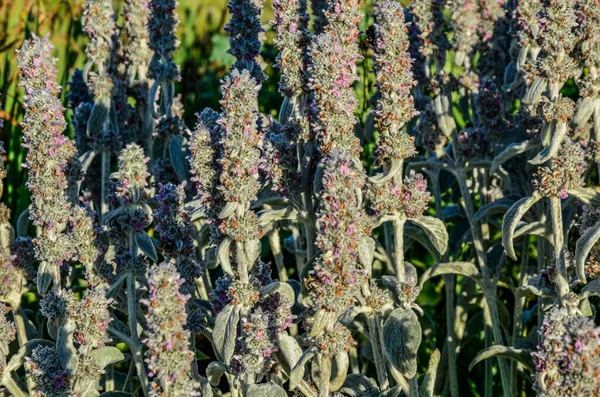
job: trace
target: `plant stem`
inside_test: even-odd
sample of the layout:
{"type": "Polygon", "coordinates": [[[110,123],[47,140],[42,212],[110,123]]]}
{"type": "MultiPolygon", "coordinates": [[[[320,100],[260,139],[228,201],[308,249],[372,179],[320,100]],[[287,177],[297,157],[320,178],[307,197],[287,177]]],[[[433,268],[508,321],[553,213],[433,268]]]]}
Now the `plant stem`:
{"type": "Polygon", "coordinates": [[[562,303],[569,292],[569,290],[564,253],[563,249],[564,241],[564,234],[562,217],[561,200],[558,196],[550,196],[550,205],[552,228],[554,247],[554,263],[556,270],[555,282],[557,283],[559,298],[562,303]]]}
{"type": "Polygon", "coordinates": [[[10,393],[14,397],[27,397],[31,394],[23,391],[13,378],[11,373],[5,373],[2,377],[2,384],[10,393]]]}
{"type": "Polygon", "coordinates": [[[270,245],[277,269],[279,278],[280,281],[284,282],[288,280],[287,272],[285,266],[283,254],[281,248],[279,230],[275,226],[272,231],[268,235],[270,245]]]}
{"type": "Polygon", "coordinates": [[[332,368],[331,363],[331,358],[322,356],[320,360],[319,367],[320,372],[319,383],[319,397],[329,397],[329,393],[331,373],[332,368]]]}
{"type": "Polygon", "coordinates": [[[396,277],[399,284],[405,281],[404,251],[404,228],[405,220],[397,220],[393,222],[394,234],[394,257],[396,277]]]}
{"type": "Polygon", "coordinates": [[[110,153],[106,150],[102,150],[101,157],[101,200],[99,216],[100,218],[100,222],[102,222],[104,216],[108,213],[109,209],[107,200],[109,191],[110,165],[110,153]]]}
{"type": "Polygon", "coordinates": [[[141,352],[141,345],[137,331],[137,324],[136,309],[137,301],[136,296],[135,279],[132,274],[128,274],[126,279],[127,287],[127,301],[130,337],[134,345],[130,347],[134,361],[138,374],[144,395],[144,396],[148,396],[149,391],[148,380],[143,362],[143,358],[141,352]]]}
{"type": "MultiPolygon", "coordinates": [[[[457,173],[457,179],[471,229],[473,244],[483,278],[481,286],[490,312],[491,327],[493,332],[493,339],[496,344],[503,344],[502,332],[500,326],[498,310],[496,304],[496,287],[486,263],[486,259],[485,252],[483,247],[480,228],[473,222],[474,214],[474,209],[469,190],[466,183],[466,176],[462,170],[457,173]]],[[[504,394],[508,396],[512,389],[510,385],[508,366],[503,358],[498,358],[500,372],[504,394]]]]}
{"type": "Polygon", "coordinates": [[[375,314],[369,317],[368,322],[370,339],[373,349],[373,353],[379,385],[381,391],[386,391],[389,387],[389,381],[385,361],[385,357],[381,348],[381,340],[379,336],[380,320],[379,316],[375,314]]]}

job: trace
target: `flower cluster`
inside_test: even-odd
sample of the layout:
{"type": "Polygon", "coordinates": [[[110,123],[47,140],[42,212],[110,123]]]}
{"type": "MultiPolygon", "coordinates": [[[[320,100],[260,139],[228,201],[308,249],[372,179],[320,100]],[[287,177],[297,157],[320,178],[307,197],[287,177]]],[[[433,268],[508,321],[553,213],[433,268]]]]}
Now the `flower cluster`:
{"type": "Polygon", "coordinates": [[[585,170],[585,153],[581,146],[577,143],[573,143],[568,140],[563,143],[555,159],[552,159],[550,167],[540,167],[534,176],[533,184],[536,189],[545,196],[559,196],[564,199],[568,197],[569,190],[577,189],[583,186],[582,176],[585,170]]]}
{"type": "Polygon", "coordinates": [[[147,23],[150,50],[155,51],[150,63],[148,77],[160,83],[167,82],[172,82],[179,79],[179,69],[172,58],[173,54],[179,45],[179,41],[175,33],[179,20],[176,12],[177,0],[149,0],[150,17],[147,23]]]}
{"type": "Polygon", "coordinates": [[[223,110],[221,116],[217,122],[221,130],[219,146],[220,152],[218,161],[221,168],[218,190],[226,202],[240,206],[240,208],[255,200],[260,187],[259,178],[259,169],[261,165],[261,147],[263,140],[263,136],[257,127],[258,115],[256,109],[259,86],[248,70],[239,71],[236,69],[223,80],[222,87],[223,98],[221,104],[223,110]]]}
{"type": "Polygon", "coordinates": [[[129,69],[128,74],[131,76],[136,76],[141,79],[145,78],[145,71],[151,58],[152,53],[149,46],[150,39],[147,26],[150,14],[150,10],[148,0],[125,0],[123,12],[124,23],[123,28],[126,39],[123,46],[127,65],[129,69]]]}
{"type": "Polygon", "coordinates": [[[357,247],[357,243],[370,236],[370,223],[361,204],[362,196],[361,190],[365,182],[365,175],[361,164],[354,157],[344,152],[334,154],[325,158],[320,207],[317,213],[317,227],[319,232],[316,242],[322,253],[305,282],[315,308],[325,308],[335,312],[342,312],[354,303],[357,292],[369,276],[364,270],[360,268],[357,247]]]}
{"type": "Polygon", "coordinates": [[[117,32],[116,19],[112,1],[108,0],[86,0],[84,4],[84,10],[82,18],[83,31],[89,37],[90,41],[86,48],[86,54],[89,62],[96,65],[101,73],[107,67],[111,57],[113,55],[114,37],[117,32]]]}
{"type": "Polygon", "coordinates": [[[600,389],[600,382],[598,376],[600,372],[600,330],[591,319],[574,312],[574,308],[564,307],[554,307],[546,314],[541,328],[539,332],[541,339],[537,352],[532,354],[536,367],[536,376],[534,386],[540,396],[548,397],[559,396],[580,396],[597,394],[600,389]]]}
{"type": "Polygon", "coordinates": [[[248,70],[252,78],[259,84],[263,82],[267,77],[264,73],[259,62],[259,57],[262,45],[262,38],[264,31],[261,21],[264,0],[230,0],[228,4],[228,8],[231,18],[224,29],[230,36],[229,40],[230,46],[228,53],[235,57],[237,61],[232,67],[233,74],[237,70],[248,70]]]}
{"type": "Polygon", "coordinates": [[[14,324],[6,318],[6,314],[11,310],[1,302],[0,304],[0,373],[3,373],[6,364],[6,360],[10,353],[9,346],[15,339],[16,335],[16,330],[14,324]]]}
{"type": "Polygon", "coordinates": [[[191,396],[198,395],[196,384],[192,381],[191,370],[191,362],[194,358],[194,352],[189,349],[191,332],[183,328],[186,323],[186,303],[189,299],[189,295],[185,295],[180,292],[181,285],[185,282],[178,273],[174,263],[170,261],[161,263],[150,270],[149,283],[150,287],[148,298],[142,302],[147,306],[148,337],[144,342],[148,348],[146,361],[151,379],[151,396],[171,395],[176,396],[191,396]]]}
{"type": "Polygon", "coordinates": [[[307,55],[305,52],[308,46],[309,38],[308,27],[309,17],[307,13],[307,5],[306,0],[274,0],[273,5],[275,19],[271,23],[275,28],[277,32],[277,36],[274,41],[279,51],[276,61],[276,67],[281,70],[281,77],[279,89],[282,94],[288,97],[296,96],[302,93],[306,88],[306,83],[307,55]]]}
{"type": "Polygon", "coordinates": [[[405,177],[403,183],[397,183],[391,180],[380,184],[374,184],[369,191],[369,197],[371,204],[371,208],[377,216],[398,214],[408,219],[421,216],[427,209],[431,196],[427,189],[427,182],[422,175],[411,170],[410,174],[405,177]]]}
{"type": "Polygon", "coordinates": [[[411,71],[412,61],[408,52],[408,32],[404,19],[404,14],[401,5],[394,1],[384,1],[378,7],[375,18],[374,33],[375,38],[372,46],[375,54],[373,67],[375,72],[379,97],[374,111],[377,127],[380,134],[377,151],[375,155],[376,161],[382,165],[387,161],[395,159],[401,160],[416,154],[413,139],[402,131],[404,125],[414,118],[418,113],[415,109],[411,90],[416,84],[411,71]]]}
{"type": "Polygon", "coordinates": [[[67,372],[61,366],[59,357],[55,349],[47,346],[39,346],[32,350],[31,355],[24,359],[29,363],[31,367],[29,374],[34,382],[35,387],[33,392],[40,396],[57,397],[64,397],[69,396],[71,392],[71,388],[67,378],[67,372]]]}
{"type": "Polygon", "coordinates": [[[187,293],[191,292],[195,288],[194,283],[197,278],[201,276],[201,268],[196,258],[196,248],[194,242],[194,228],[184,207],[185,194],[183,185],[177,186],[170,184],[165,185],[159,185],[159,192],[156,198],[159,204],[153,214],[155,221],[155,232],[158,233],[159,241],[158,247],[162,250],[165,260],[175,260],[177,270],[185,281],[182,290],[187,293]]]}
{"type": "Polygon", "coordinates": [[[315,103],[318,120],[316,125],[321,153],[325,155],[333,150],[340,151],[349,151],[356,155],[361,151],[358,139],[354,134],[354,127],[356,123],[354,113],[358,104],[351,85],[358,79],[356,71],[356,63],[362,58],[359,51],[358,38],[359,33],[358,26],[362,16],[359,11],[361,0],[337,0],[332,2],[327,13],[328,24],[325,28],[325,32],[315,37],[312,44],[310,53],[311,58],[309,86],[314,92],[315,103]],[[337,65],[332,70],[331,65],[337,65]]]}

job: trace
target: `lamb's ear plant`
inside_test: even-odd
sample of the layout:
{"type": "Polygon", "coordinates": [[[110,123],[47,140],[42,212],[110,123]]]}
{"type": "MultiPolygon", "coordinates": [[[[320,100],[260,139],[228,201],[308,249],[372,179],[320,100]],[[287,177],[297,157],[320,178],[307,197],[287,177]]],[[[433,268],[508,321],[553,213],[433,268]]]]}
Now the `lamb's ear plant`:
{"type": "MultiPolygon", "coordinates": [[[[281,397],[291,394],[308,397],[494,395],[593,396],[600,390],[600,332],[596,313],[600,287],[599,100],[600,6],[597,0],[440,1],[412,0],[405,10],[397,0],[229,0],[224,25],[233,62],[220,81],[220,108],[200,111],[193,129],[185,125],[190,113],[175,94],[181,78],[176,58],[178,20],[193,17],[173,0],[125,0],[122,6],[109,0],[85,0],[81,22],[87,40],[85,68],[72,72],[67,95],[74,138],[70,140],[49,36],[28,38],[17,53],[23,90],[23,143],[30,203],[24,213],[14,215],[0,202],[0,395],[64,397],[192,396],[281,397]],[[278,73],[281,107],[273,113],[260,99],[278,73]]],[[[4,157],[14,158],[0,147],[0,177],[5,177],[4,157]]],[[[15,188],[0,181],[0,195],[14,194],[15,188]]]]}

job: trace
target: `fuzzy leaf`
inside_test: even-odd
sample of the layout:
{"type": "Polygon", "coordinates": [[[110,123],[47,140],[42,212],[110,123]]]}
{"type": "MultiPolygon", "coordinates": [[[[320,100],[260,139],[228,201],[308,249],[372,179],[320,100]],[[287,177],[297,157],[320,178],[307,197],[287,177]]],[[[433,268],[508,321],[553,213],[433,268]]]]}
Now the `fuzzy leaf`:
{"type": "Polygon", "coordinates": [[[550,142],[550,145],[539,153],[533,159],[529,160],[529,164],[540,165],[546,162],[555,156],[558,152],[564,139],[567,134],[567,126],[564,122],[559,122],[556,126],[550,142]]]}
{"type": "Polygon", "coordinates": [[[213,332],[213,341],[216,349],[225,364],[229,365],[231,359],[234,351],[236,338],[237,338],[237,327],[239,322],[240,310],[240,306],[233,306],[232,304],[228,304],[217,316],[213,332]]]}
{"type": "Polygon", "coordinates": [[[417,352],[421,342],[422,336],[422,332],[420,324],[416,314],[411,309],[398,308],[393,311],[385,322],[383,329],[383,336],[382,340],[384,349],[390,363],[407,378],[413,378],[417,370],[417,352]]]}
{"type": "Polygon", "coordinates": [[[342,387],[339,392],[346,396],[351,397],[375,397],[379,395],[379,388],[375,380],[366,376],[362,374],[349,374],[346,379],[342,387]]]}
{"type": "Polygon", "coordinates": [[[220,264],[224,272],[232,276],[234,275],[231,265],[230,258],[230,248],[233,241],[232,237],[226,236],[221,242],[218,247],[217,256],[217,263],[220,264]]]}
{"type": "Polygon", "coordinates": [[[429,364],[427,372],[422,376],[422,380],[421,384],[419,388],[419,397],[434,397],[434,389],[437,370],[440,360],[440,353],[437,348],[430,356],[429,364]]]}
{"type": "Polygon", "coordinates": [[[179,135],[174,135],[171,139],[169,143],[169,155],[172,167],[175,172],[180,183],[186,180],[187,176],[187,169],[186,167],[187,163],[185,151],[184,146],[184,140],[183,136],[179,135]]]}
{"type": "Polygon", "coordinates": [[[101,394],[100,397],[136,397],[132,394],[127,392],[119,391],[109,391],[101,394]]]}
{"type": "Polygon", "coordinates": [[[209,381],[212,386],[217,387],[223,374],[227,373],[227,367],[221,363],[214,361],[208,365],[206,371],[206,375],[209,381]]]}
{"type": "Polygon", "coordinates": [[[75,329],[75,324],[73,319],[66,319],[61,325],[58,330],[56,346],[59,361],[62,367],[67,373],[70,376],[74,376],[77,370],[78,366],[77,350],[75,348],[73,342],[73,333],[75,329]]]}
{"type": "Polygon", "coordinates": [[[500,153],[493,159],[489,172],[492,174],[496,172],[500,166],[510,159],[514,157],[527,152],[541,147],[539,143],[527,140],[519,143],[514,143],[509,145],[500,153]]]}
{"type": "Polygon", "coordinates": [[[476,282],[480,281],[479,271],[476,265],[471,262],[451,262],[447,263],[440,263],[433,266],[423,273],[420,280],[420,286],[422,287],[426,281],[434,277],[449,274],[453,274],[460,275],[472,278],[476,282]]]}
{"type": "Polygon", "coordinates": [[[424,231],[435,248],[441,255],[446,252],[448,245],[448,233],[443,221],[437,218],[429,216],[421,216],[421,217],[409,219],[410,221],[417,225],[424,231]]]}
{"type": "Polygon", "coordinates": [[[287,397],[287,393],[283,388],[274,383],[270,382],[271,383],[254,384],[249,387],[246,394],[245,393],[246,397],[287,397]]]}
{"type": "Polygon", "coordinates": [[[361,239],[358,243],[358,254],[359,260],[364,269],[369,271],[372,267],[373,262],[374,258],[374,253],[376,248],[376,244],[373,238],[368,237],[361,239]]]}
{"type": "Polygon", "coordinates": [[[569,196],[572,196],[583,203],[589,206],[596,207],[600,206],[600,193],[592,187],[585,187],[577,189],[569,190],[568,191],[569,196]]]}
{"type": "Polygon", "coordinates": [[[379,397],[397,397],[406,396],[403,392],[402,386],[396,386],[384,392],[380,394],[379,393],[379,397]]]}
{"type": "Polygon", "coordinates": [[[16,228],[17,236],[19,237],[23,237],[27,236],[27,234],[30,222],[29,215],[30,217],[29,207],[23,211],[19,216],[17,220],[16,228]]]}
{"type": "Polygon", "coordinates": [[[101,135],[104,127],[104,123],[108,121],[110,108],[112,102],[110,97],[106,96],[99,96],[96,100],[91,111],[90,116],[88,120],[87,127],[87,135],[92,136],[96,134],[101,135]]]}
{"type": "Polygon", "coordinates": [[[600,223],[596,223],[595,225],[586,230],[576,243],[575,257],[576,271],[579,279],[584,285],[587,281],[585,271],[585,263],[590,251],[598,241],[600,237],[600,223]]]}
{"type": "Polygon", "coordinates": [[[515,230],[522,217],[530,208],[542,198],[541,194],[537,191],[532,194],[532,197],[525,197],[516,202],[507,212],[504,217],[502,225],[502,243],[507,254],[511,259],[515,260],[517,259],[513,244],[515,230]]]}
{"type": "Polygon", "coordinates": [[[284,296],[288,298],[290,302],[295,302],[295,294],[294,290],[288,282],[275,281],[261,288],[261,293],[265,296],[272,294],[277,292],[284,296]]]}
{"type": "Polygon", "coordinates": [[[535,370],[531,356],[531,352],[529,350],[521,349],[499,345],[494,345],[479,352],[475,358],[471,363],[469,367],[469,372],[478,363],[486,359],[494,357],[500,358],[505,357],[517,361],[521,363],[532,372],[535,370]]]}
{"type": "Polygon", "coordinates": [[[508,211],[513,204],[518,200],[518,195],[510,195],[499,199],[492,203],[482,206],[475,214],[473,220],[473,224],[477,224],[486,216],[502,214],[508,211]]]}
{"type": "Polygon", "coordinates": [[[315,352],[311,349],[304,351],[304,352],[294,367],[291,371],[289,379],[289,389],[292,390],[300,383],[304,376],[306,363],[315,355],[315,352]]]}
{"type": "Polygon", "coordinates": [[[154,243],[148,234],[144,232],[137,232],[135,235],[135,241],[141,251],[153,261],[156,262],[158,258],[157,252],[154,243]]]}
{"type": "Polygon", "coordinates": [[[281,334],[278,339],[278,351],[283,357],[283,362],[284,370],[289,374],[292,368],[294,368],[298,361],[302,355],[302,350],[299,344],[295,338],[287,334],[281,334]]]}
{"type": "Polygon", "coordinates": [[[595,107],[598,100],[592,97],[587,97],[578,102],[576,111],[574,116],[572,122],[573,127],[577,128],[585,125],[588,121],[594,112],[595,107]]]}
{"type": "Polygon", "coordinates": [[[347,353],[340,353],[333,358],[332,367],[332,374],[330,382],[330,390],[333,392],[338,391],[342,387],[344,383],[348,373],[349,363],[349,357],[347,353]]]}
{"type": "Polygon", "coordinates": [[[110,364],[114,364],[120,361],[124,360],[124,356],[122,352],[118,348],[111,346],[107,346],[94,350],[89,353],[89,357],[93,359],[96,364],[102,368],[104,368],[110,364]]]}
{"type": "Polygon", "coordinates": [[[52,281],[53,277],[52,272],[54,271],[53,267],[54,265],[50,263],[44,261],[40,263],[37,274],[36,280],[38,293],[41,295],[45,295],[52,281]]]}

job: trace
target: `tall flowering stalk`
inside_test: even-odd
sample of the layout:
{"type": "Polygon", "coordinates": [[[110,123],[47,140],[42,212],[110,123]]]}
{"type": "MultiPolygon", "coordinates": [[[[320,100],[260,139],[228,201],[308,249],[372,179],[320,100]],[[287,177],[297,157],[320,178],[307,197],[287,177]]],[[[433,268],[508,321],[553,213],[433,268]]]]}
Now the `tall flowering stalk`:
{"type": "Polygon", "coordinates": [[[128,334],[124,334],[121,330],[114,335],[129,342],[133,357],[133,361],[139,376],[144,395],[148,395],[149,389],[146,371],[143,364],[142,347],[139,338],[137,315],[139,311],[138,292],[137,282],[146,283],[145,275],[146,257],[154,261],[158,259],[154,243],[148,235],[145,230],[152,222],[152,211],[146,202],[149,192],[147,180],[149,176],[147,165],[149,158],[145,156],[143,149],[139,145],[131,144],[122,150],[119,159],[119,171],[113,175],[117,181],[112,185],[110,200],[111,210],[104,219],[111,242],[115,250],[115,262],[119,265],[106,276],[113,284],[112,288],[119,288],[124,278],[127,293],[125,297],[128,315],[130,319],[129,324],[128,334]]]}
{"type": "Polygon", "coordinates": [[[26,112],[23,122],[24,140],[23,144],[28,150],[26,164],[28,171],[28,179],[27,186],[32,196],[30,215],[39,233],[34,241],[36,255],[40,263],[37,278],[38,293],[44,294],[52,282],[54,290],[60,290],[60,267],[75,255],[67,230],[72,208],[66,192],[72,182],[68,178],[69,166],[76,152],[74,142],[63,135],[66,127],[66,122],[63,114],[64,110],[58,96],[60,89],[56,82],[56,60],[51,57],[52,46],[47,38],[34,37],[24,43],[17,56],[21,69],[21,84],[26,90],[25,104],[26,112]]]}
{"type": "Polygon", "coordinates": [[[89,114],[86,131],[87,136],[95,140],[101,157],[100,180],[100,212],[101,219],[109,210],[107,201],[109,186],[110,165],[112,153],[118,146],[119,134],[115,106],[113,98],[116,81],[112,64],[118,39],[115,13],[112,2],[108,0],[89,0],[84,3],[84,12],[82,20],[84,31],[89,38],[86,50],[88,61],[84,69],[83,77],[94,96],[94,102],[89,114]],[[90,72],[95,67],[95,72],[90,72]]]}
{"type": "Polygon", "coordinates": [[[332,370],[334,363],[338,370],[347,368],[349,363],[348,352],[354,343],[351,334],[339,321],[339,317],[349,310],[355,303],[361,288],[368,281],[370,264],[359,261],[359,244],[369,239],[371,228],[362,204],[362,189],[366,180],[366,175],[358,156],[361,150],[353,129],[357,121],[353,113],[358,104],[351,87],[356,79],[356,62],[361,59],[358,44],[359,31],[357,27],[362,17],[359,11],[362,2],[355,0],[340,0],[330,3],[326,14],[328,23],[323,33],[315,37],[310,52],[311,58],[309,86],[315,92],[314,103],[317,116],[317,136],[322,174],[317,173],[315,192],[320,200],[316,215],[317,236],[316,243],[320,253],[304,281],[311,307],[308,313],[308,335],[309,349],[305,352],[319,363],[320,373],[318,380],[319,396],[327,396],[338,388],[345,377],[336,377],[332,370]],[[330,69],[332,64],[338,67],[334,70],[330,69]]]}
{"type": "Polygon", "coordinates": [[[150,387],[150,396],[199,396],[199,386],[193,381],[191,372],[192,362],[195,358],[195,353],[190,348],[190,331],[183,328],[187,319],[186,309],[186,303],[191,296],[182,292],[181,288],[185,282],[177,271],[174,260],[152,267],[148,280],[150,288],[148,298],[142,302],[147,306],[148,336],[144,342],[148,348],[145,354],[151,380],[150,387]]]}

